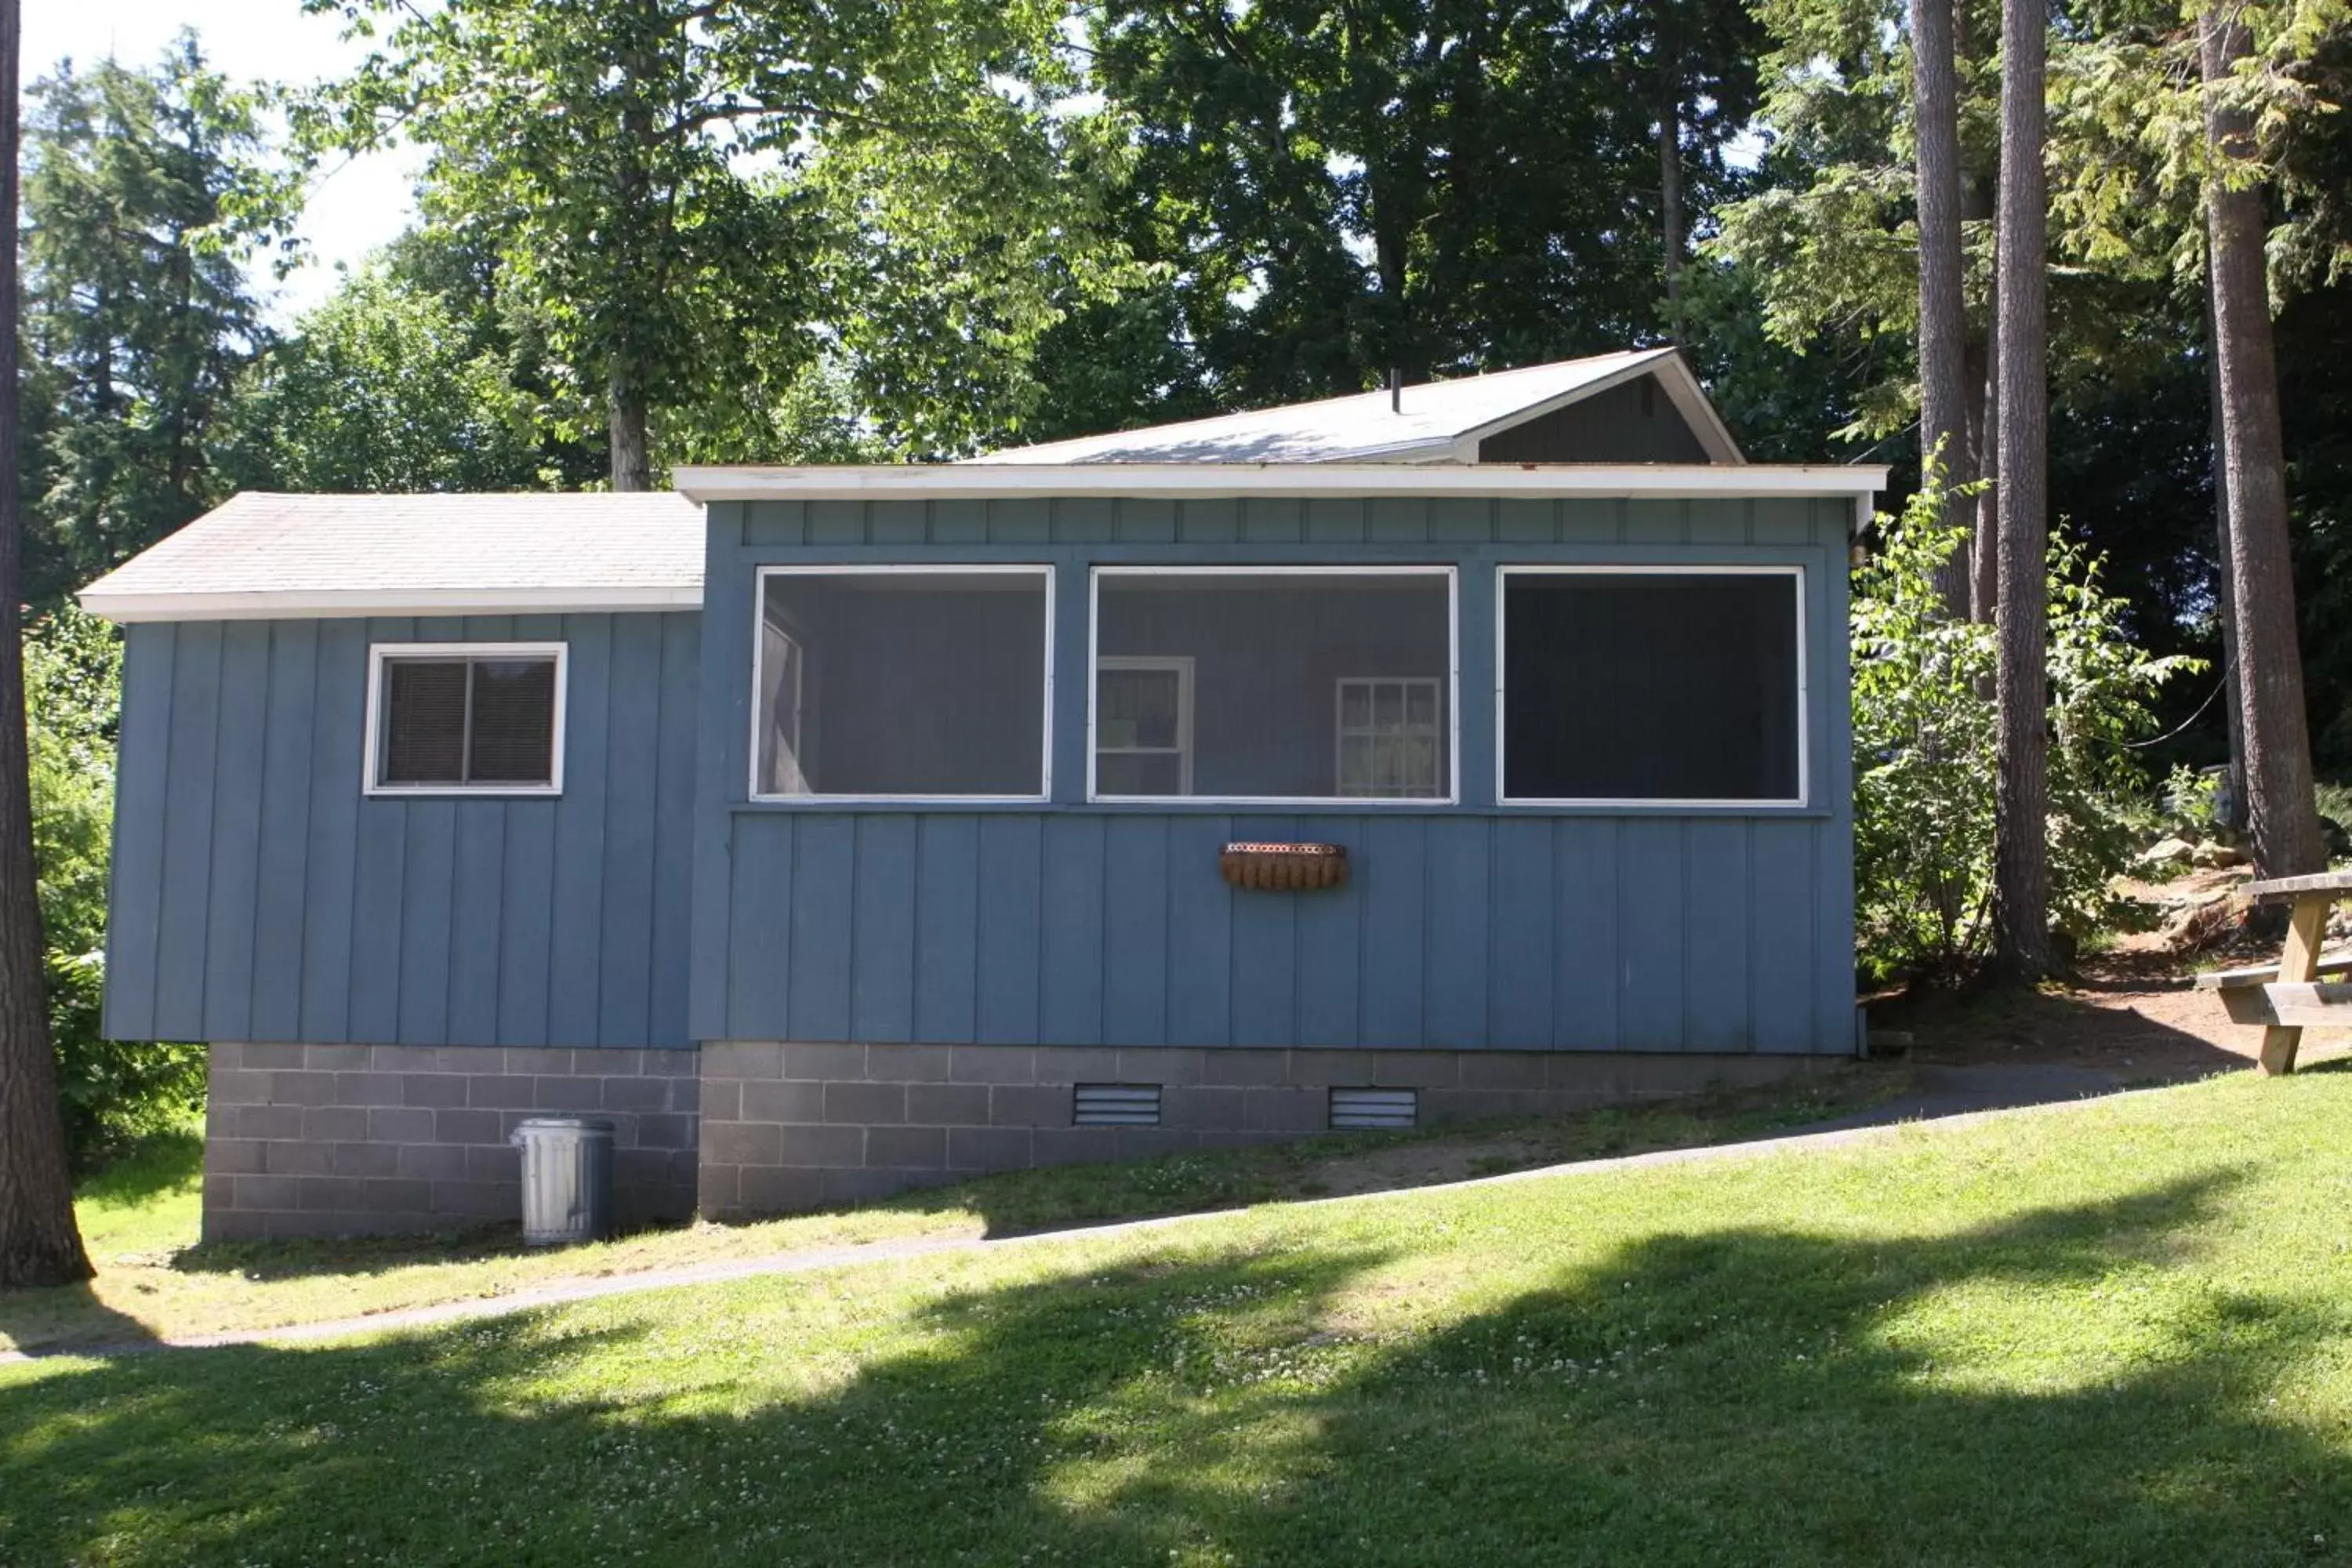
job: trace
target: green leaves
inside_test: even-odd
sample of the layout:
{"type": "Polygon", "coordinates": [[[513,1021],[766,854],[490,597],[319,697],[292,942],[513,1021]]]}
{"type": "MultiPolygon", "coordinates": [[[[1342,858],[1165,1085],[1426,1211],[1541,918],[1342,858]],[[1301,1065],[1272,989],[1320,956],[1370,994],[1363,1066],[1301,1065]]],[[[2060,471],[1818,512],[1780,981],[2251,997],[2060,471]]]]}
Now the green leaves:
{"type": "Polygon", "coordinates": [[[203,1100],[204,1061],[202,1047],[110,1041],[100,1033],[108,879],[121,659],[121,636],[107,624],[68,605],[33,621],[25,644],[34,839],[45,940],[44,964],[68,1148],[81,1163],[108,1145],[184,1117],[203,1100]]]}
{"type": "MultiPolygon", "coordinates": [[[[1914,498],[1900,520],[1882,516],[1876,550],[1853,575],[1852,620],[1858,948],[1864,967],[1879,975],[1954,984],[1972,974],[1986,954],[1993,864],[1996,650],[1993,626],[1947,615],[1933,574],[1967,536],[1964,529],[1937,522],[1941,493],[1931,484],[1914,498]]],[[[2205,668],[2197,658],[2149,657],[2123,635],[2126,604],[2101,592],[2099,562],[2079,544],[2058,539],[2049,551],[2049,830],[2053,921],[2080,939],[2105,925],[2110,879],[2124,868],[2132,847],[2127,816],[2147,782],[2127,745],[2154,729],[2153,699],[2169,679],[2205,668]]]]}
{"type": "Polygon", "coordinates": [[[822,360],[853,382],[887,447],[912,454],[958,449],[1020,405],[1022,357],[1071,300],[1105,287],[1091,213],[1118,146],[1065,102],[1071,81],[1058,5],[1038,0],[753,4],[749,0],[588,0],[555,8],[528,0],[460,0],[422,13],[394,0],[365,0],[347,14],[384,26],[380,46],[352,79],[303,108],[310,137],[364,147],[397,133],[426,148],[428,204],[437,219],[490,236],[500,314],[532,325],[572,381],[573,410],[698,451],[721,434],[757,441],[803,374],[822,360]]]}
{"type": "Polygon", "coordinates": [[[1659,206],[1661,107],[1671,99],[1682,120],[1681,161],[1692,212],[1704,212],[1734,181],[1724,150],[1754,107],[1756,26],[1743,6],[1687,0],[1664,5],[1540,4],[1500,8],[1430,0],[1381,0],[1336,9],[1298,0],[1205,6],[1170,0],[1110,0],[1093,13],[1094,82],[1136,121],[1139,152],[1125,233],[1138,256],[1167,268],[1166,294],[1221,403],[1241,407],[1365,388],[1394,366],[1413,376],[1491,369],[1653,342],[1665,323],[1659,206]]]}
{"type": "Polygon", "coordinates": [[[340,289],[250,365],[238,388],[232,472],[244,484],[292,490],[382,492],[515,489],[541,484],[537,400],[510,380],[509,366],[435,294],[410,285],[379,263],[348,277],[340,289]]]}
{"type": "Polygon", "coordinates": [[[213,464],[215,429],[240,366],[268,335],[242,267],[256,253],[288,247],[298,194],[295,172],[271,154],[261,135],[262,96],[236,88],[208,68],[192,35],[187,34],[147,71],[108,60],[83,73],[64,66],[29,89],[25,132],[23,323],[28,419],[24,455],[29,530],[28,594],[45,602],[188,521],[225,493],[213,464]]]}

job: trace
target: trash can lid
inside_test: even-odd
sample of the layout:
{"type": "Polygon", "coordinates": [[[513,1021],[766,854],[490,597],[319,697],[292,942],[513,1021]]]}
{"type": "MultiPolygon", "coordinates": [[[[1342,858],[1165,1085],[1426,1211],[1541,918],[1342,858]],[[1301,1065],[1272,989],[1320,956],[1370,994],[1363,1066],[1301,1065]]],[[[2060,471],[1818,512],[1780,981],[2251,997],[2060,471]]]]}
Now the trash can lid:
{"type": "Polygon", "coordinates": [[[611,1135],[614,1131],[614,1123],[608,1119],[571,1117],[532,1117],[519,1122],[513,1131],[516,1136],[536,1133],[549,1133],[580,1135],[611,1135]]]}

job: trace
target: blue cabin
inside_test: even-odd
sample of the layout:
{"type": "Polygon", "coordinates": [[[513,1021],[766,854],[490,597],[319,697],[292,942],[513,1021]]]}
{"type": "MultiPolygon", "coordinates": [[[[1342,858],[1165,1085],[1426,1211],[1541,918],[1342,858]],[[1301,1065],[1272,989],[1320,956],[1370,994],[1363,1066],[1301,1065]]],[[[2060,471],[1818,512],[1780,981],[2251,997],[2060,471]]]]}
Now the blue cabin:
{"type": "Polygon", "coordinates": [[[128,635],[105,1004],[111,1036],[209,1043],[205,1233],[220,1237],[427,1228],[517,1211],[513,1124],[531,1113],[594,1113],[615,1122],[621,1211],[641,1220],[782,1213],[991,1171],[1583,1106],[1801,1073],[1855,1050],[1845,562],[1883,470],[1748,465],[1677,353],[1621,354],[922,466],[682,468],[675,494],[237,497],[84,591],[128,635]]]}

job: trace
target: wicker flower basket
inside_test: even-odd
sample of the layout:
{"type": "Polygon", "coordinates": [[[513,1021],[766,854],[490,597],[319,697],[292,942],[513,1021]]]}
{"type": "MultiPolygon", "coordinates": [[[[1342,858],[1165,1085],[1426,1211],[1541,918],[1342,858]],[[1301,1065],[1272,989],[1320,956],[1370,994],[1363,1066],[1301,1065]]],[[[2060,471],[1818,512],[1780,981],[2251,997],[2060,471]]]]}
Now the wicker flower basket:
{"type": "Polygon", "coordinates": [[[1236,888],[1273,890],[1306,890],[1340,887],[1348,879],[1349,861],[1346,847],[1333,843],[1236,842],[1225,844],[1220,857],[1220,869],[1225,882],[1236,888]]]}

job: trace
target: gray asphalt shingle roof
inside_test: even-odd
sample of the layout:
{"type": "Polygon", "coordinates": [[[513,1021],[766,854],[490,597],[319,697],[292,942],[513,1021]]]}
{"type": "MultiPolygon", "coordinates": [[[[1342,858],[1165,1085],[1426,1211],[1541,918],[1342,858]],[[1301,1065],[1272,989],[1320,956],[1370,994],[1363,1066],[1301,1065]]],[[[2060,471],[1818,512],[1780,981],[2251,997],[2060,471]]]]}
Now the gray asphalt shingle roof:
{"type": "Polygon", "coordinates": [[[454,613],[467,609],[466,597],[489,595],[510,610],[572,605],[698,603],[704,554],[703,509],[677,494],[324,495],[246,492],[184,527],[83,590],[82,603],[96,613],[136,615],[141,605],[161,599],[233,602],[290,595],[352,605],[449,603],[454,613]]]}

